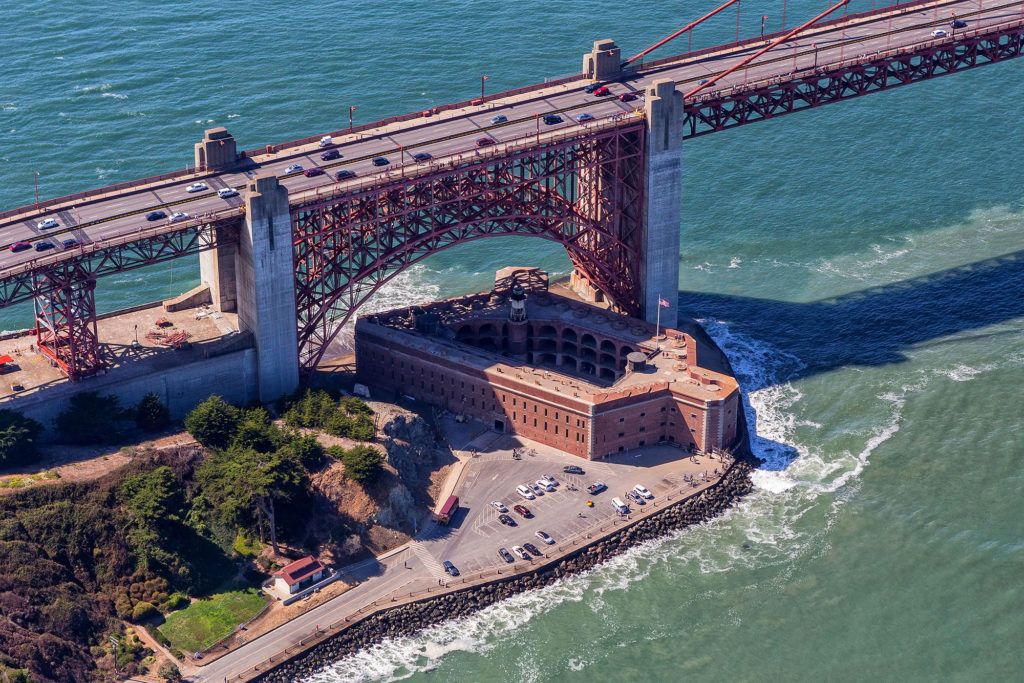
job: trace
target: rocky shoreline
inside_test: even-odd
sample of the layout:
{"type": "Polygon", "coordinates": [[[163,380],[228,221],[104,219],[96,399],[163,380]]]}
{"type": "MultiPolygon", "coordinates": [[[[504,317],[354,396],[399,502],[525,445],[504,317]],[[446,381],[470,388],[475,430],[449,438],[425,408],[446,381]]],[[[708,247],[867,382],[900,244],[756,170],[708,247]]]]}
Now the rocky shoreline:
{"type": "Polygon", "coordinates": [[[271,683],[284,683],[307,677],[346,656],[389,638],[408,636],[440,622],[464,616],[518,593],[549,585],[563,577],[587,570],[642,542],[664,536],[672,531],[709,520],[721,514],[753,489],[750,474],[755,466],[748,457],[737,460],[716,484],[657,513],[639,520],[570,554],[532,571],[380,612],[355,624],[280,665],[251,679],[271,683]]]}

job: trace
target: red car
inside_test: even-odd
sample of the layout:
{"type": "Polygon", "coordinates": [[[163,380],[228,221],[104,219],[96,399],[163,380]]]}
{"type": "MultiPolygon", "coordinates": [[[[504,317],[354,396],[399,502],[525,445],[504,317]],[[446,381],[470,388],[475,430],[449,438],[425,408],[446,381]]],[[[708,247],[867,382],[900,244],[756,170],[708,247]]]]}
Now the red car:
{"type": "Polygon", "coordinates": [[[486,146],[495,144],[495,139],[488,137],[481,137],[476,140],[476,146],[486,146]]]}
{"type": "Polygon", "coordinates": [[[609,95],[611,90],[606,86],[601,86],[593,91],[594,96],[602,96],[609,95]]]}
{"type": "Polygon", "coordinates": [[[325,174],[322,168],[317,167],[313,167],[302,171],[306,177],[310,177],[317,176],[325,174]]]}
{"type": "Polygon", "coordinates": [[[526,506],[522,505],[515,505],[513,508],[514,511],[524,517],[524,518],[528,518],[532,516],[531,512],[526,506]]]}
{"type": "Polygon", "coordinates": [[[618,100],[625,102],[632,101],[637,99],[637,95],[631,92],[627,92],[618,96],[618,100]]]}
{"type": "Polygon", "coordinates": [[[26,250],[33,248],[32,247],[31,243],[23,241],[19,241],[11,244],[9,248],[13,252],[18,252],[26,250]]]}

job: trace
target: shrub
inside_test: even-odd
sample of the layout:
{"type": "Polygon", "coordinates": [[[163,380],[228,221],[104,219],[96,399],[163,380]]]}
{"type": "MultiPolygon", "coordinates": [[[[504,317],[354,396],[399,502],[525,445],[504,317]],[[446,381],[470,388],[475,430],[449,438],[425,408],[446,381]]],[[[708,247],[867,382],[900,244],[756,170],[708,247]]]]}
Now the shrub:
{"type": "Polygon", "coordinates": [[[132,611],[132,621],[136,623],[143,621],[155,616],[159,613],[155,606],[151,603],[144,601],[140,601],[135,604],[132,611]]]}
{"type": "Polygon", "coordinates": [[[162,403],[158,395],[154,393],[147,393],[134,408],[134,419],[139,428],[148,432],[156,432],[170,425],[170,416],[168,408],[162,403]]]}
{"type": "Polygon", "coordinates": [[[43,430],[42,424],[17,412],[8,410],[0,410],[0,465],[9,464],[22,464],[31,462],[36,459],[36,441],[43,430]]]}
{"type": "Polygon", "coordinates": [[[379,474],[383,464],[383,458],[379,451],[371,446],[357,445],[350,449],[345,450],[341,456],[341,460],[344,465],[346,476],[361,484],[372,481],[379,474]]]}
{"type": "Polygon", "coordinates": [[[68,443],[87,445],[115,442],[120,434],[120,424],[126,417],[125,411],[121,408],[119,400],[116,396],[101,396],[96,392],[82,392],[71,397],[69,408],[58,415],[55,421],[56,431],[60,439],[68,443]]]}
{"type": "Polygon", "coordinates": [[[176,648],[170,649],[170,654],[177,659],[184,660],[184,655],[180,650],[176,648]]]}
{"type": "Polygon", "coordinates": [[[170,648],[171,642],[164,634],[152,625],[147,625],[146,628],[147,632],[162,646],[166,648],[170,648]]]}
{"type": "Polygon", "coordinates": [[[186,430],[198,441],[204,446],[211,448],[222,449],[227,447],[231,442],[238,428],[242,415],[240,410],[224,401],[220,396],[213,395],[201,403],[186,416],[184,423],[186,430]]]}
{"type": "Polygon", "coordinates": [[[177,666],[172,663],[169,662],[162,664],[158,671],[158,674],[162,679],[170,681],[176,681],[181,679],[181,674],[177,666]]]}
{"type": "Polygon", "coordinates": [[[191,603],[187,596],[180,593],[174,593],[162,604],[160,606],[160,610],[165,613],[179,610],[185,608],[191,603]]]}

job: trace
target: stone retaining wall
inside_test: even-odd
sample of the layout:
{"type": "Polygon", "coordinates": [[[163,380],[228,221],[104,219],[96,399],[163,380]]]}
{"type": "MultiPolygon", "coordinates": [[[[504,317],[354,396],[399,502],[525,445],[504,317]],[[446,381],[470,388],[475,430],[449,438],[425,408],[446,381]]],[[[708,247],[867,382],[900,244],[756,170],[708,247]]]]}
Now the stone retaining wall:
{"type": "Polygon", "coordinates": [[[753,489],[749,474],[755,466],[746,460],[737,460],[718,483],[692,497],[683,500],[572,553],[526,573],[379,612],[351,626],[269,671],[260,673],[249,680],[284,683],[306,677],[346,656],[389,638],[408,636],[437,623],[467,615],[515,594],[549,585],[565,576],[585,571],[642,542],[658,538],[678,529],[705,521],[720,515],[753,489]]]}

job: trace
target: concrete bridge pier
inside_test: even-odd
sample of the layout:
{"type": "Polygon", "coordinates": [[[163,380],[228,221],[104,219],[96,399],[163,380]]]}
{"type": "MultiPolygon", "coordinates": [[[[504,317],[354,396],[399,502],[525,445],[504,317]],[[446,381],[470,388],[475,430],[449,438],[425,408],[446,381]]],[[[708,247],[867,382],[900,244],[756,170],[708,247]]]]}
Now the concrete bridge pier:
{"type": "Polygon", "coordinates": [[[650,323],[656,322],[659,309],[658,300],[659,296],[669,301],[669,307],[660,309],[660,322],[663,328],[675,326],[678,322],[677,303],[679,279],[682,169],[681,145],[683,134],[683,97],[671,79],[662,79],[653,82],[647,89],[645,110],[646,130],[644,204],[644,260],[642,265],[643,301],[643,316],[650,323]]]}

